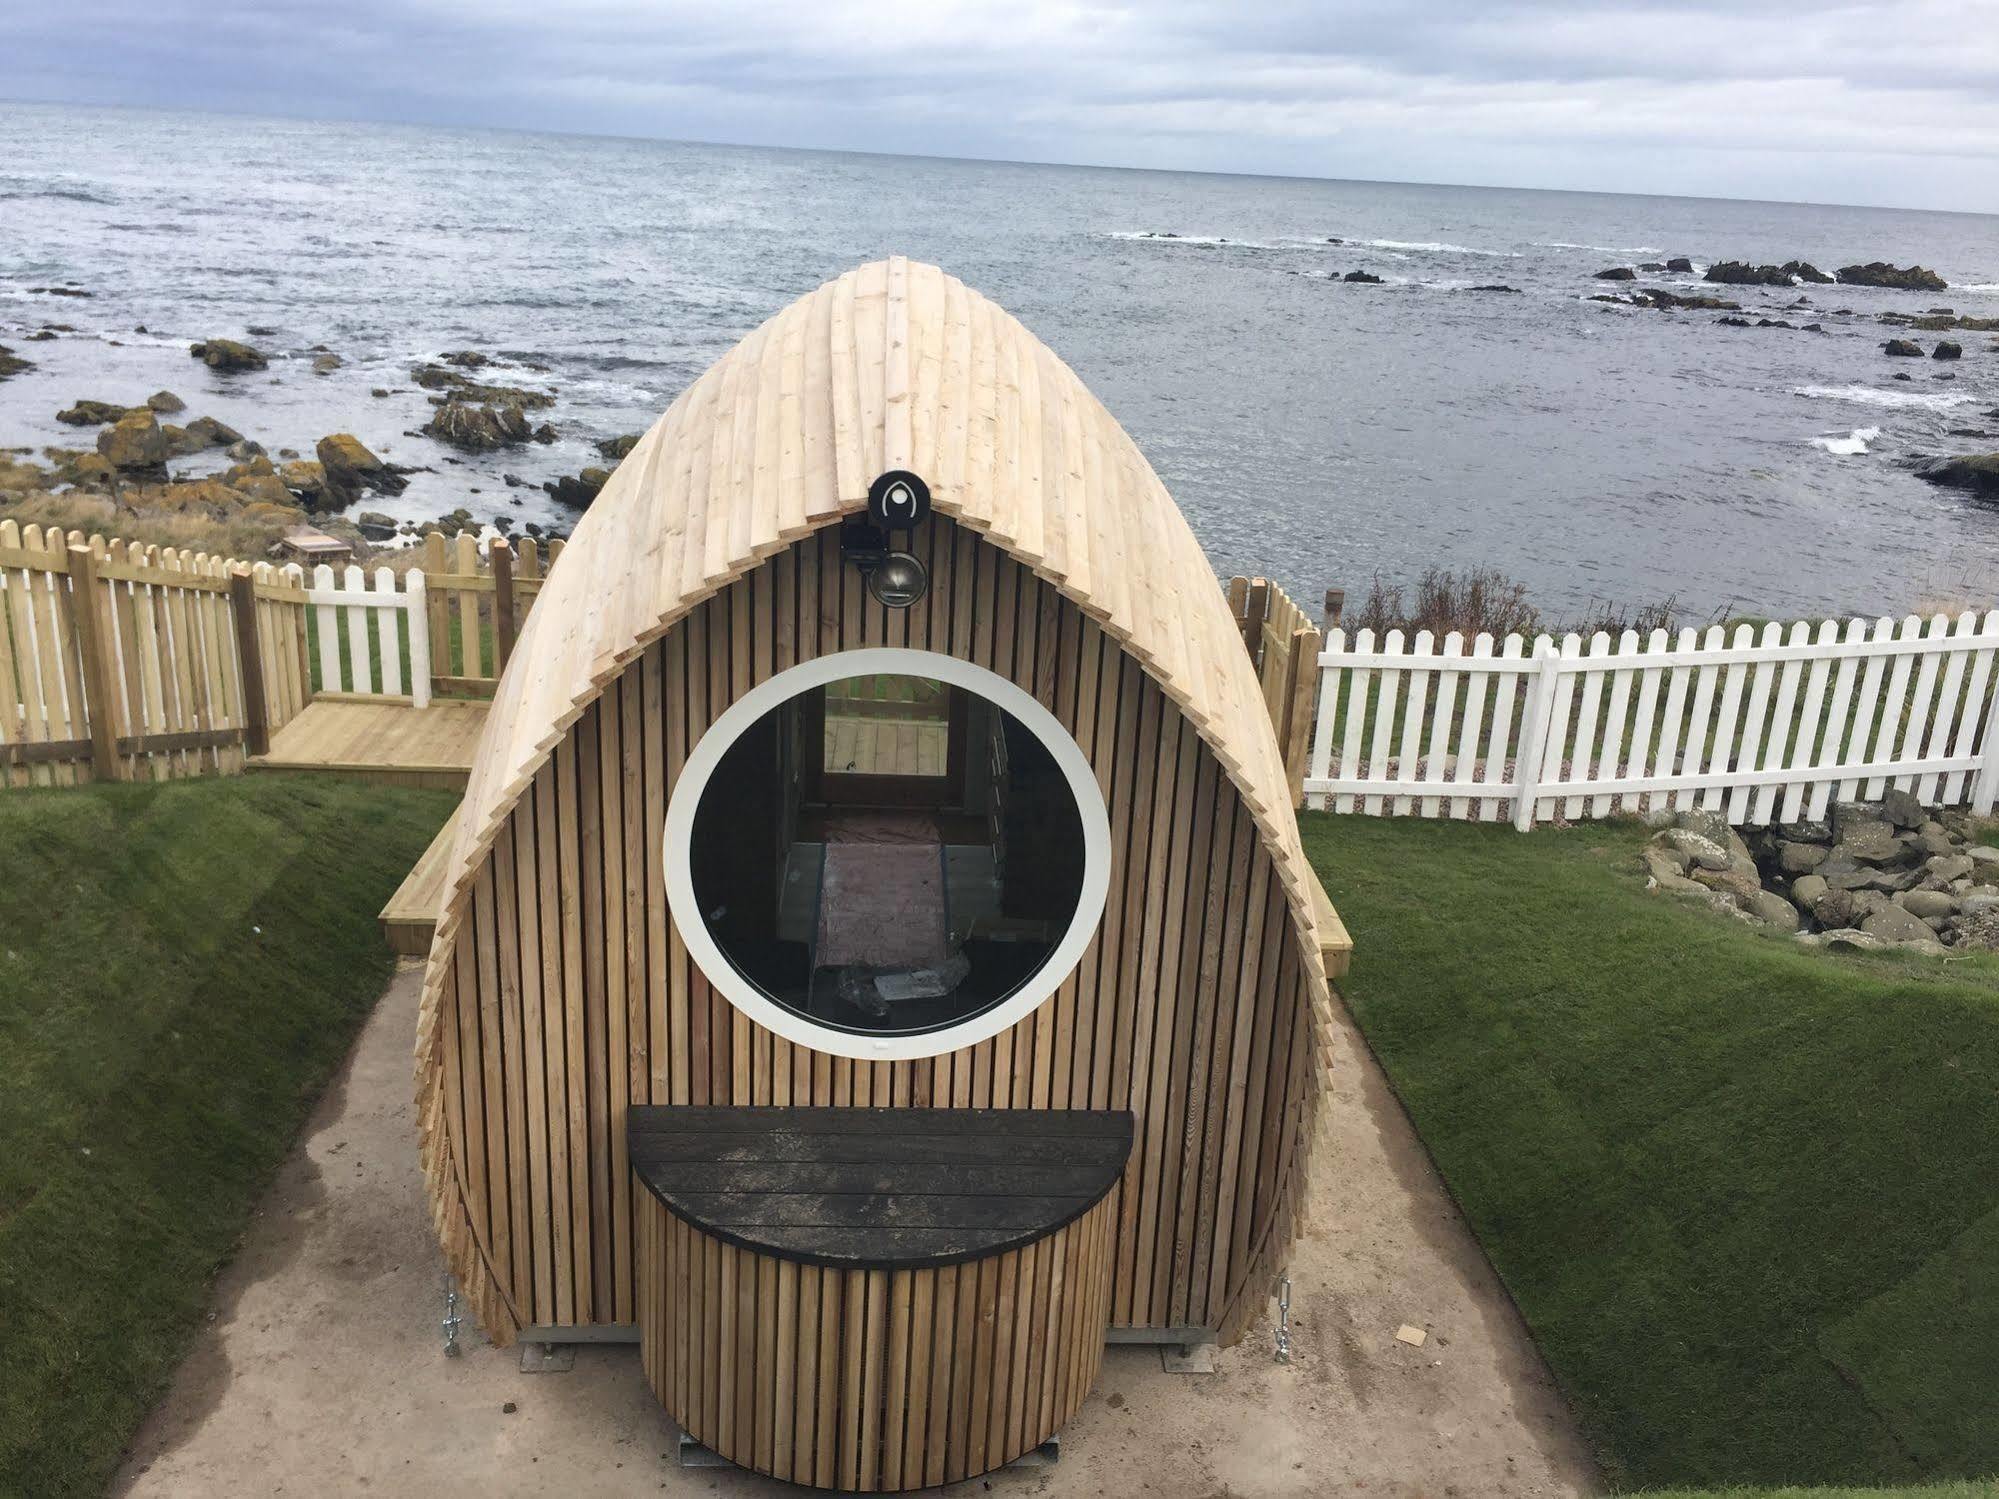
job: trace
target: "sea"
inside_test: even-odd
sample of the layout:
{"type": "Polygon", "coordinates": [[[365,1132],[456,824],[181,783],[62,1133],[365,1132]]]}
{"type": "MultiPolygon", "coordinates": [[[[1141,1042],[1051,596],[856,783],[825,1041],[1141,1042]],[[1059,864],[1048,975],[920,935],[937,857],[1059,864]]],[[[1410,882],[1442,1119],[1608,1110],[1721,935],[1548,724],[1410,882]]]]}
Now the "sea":
{"type": "Polygon", "coordinates": [[[600,460],[595,440],[644,428],[731,343],[794,298],[858,263],[896,252],[938,264],[1012,311],[1072,366],[1135,438],[1190,520],[1217,572],[1270,576],[1315,613],[1325,590],[1412,581],[1428,567],[1500,568],[1553,617],[1673,601],[1682,618],[1885,613],[1999,601],[1999,510],[1915,477],[1921,458],[1999,448],[1999,337],[1962,332],[1957,363],[1885,358],[1882,310],[1999,315],[1999,216],[1862,207],[1090,168],[475,130],[0,103],[0,340],[36,367],[0,385],[0,446],[77,445],[53,413],[81,396],[132,404],[162,386],[277,451],[343,429],[416,474],[404,495],[361,505],[414,521],[456,510],[565,530],[576,518],[539,486],[600,460]],[[1947,292],[1701,286],[1698,275],[1642,273],[1636,285],[1732,296],[1746,315],[1824,329],[1721,326],[1715,312],[1666,313],[1592,301],[1598,270],[1672,258],[1924,264],[1951,283],[1947,292]],[[467,457],[416,432],[430,411],[413,366],[466,347],[507,361],[486,377],[552,390],[558,441],[467,457]],[[242,337],[274,356],[267,372],[222,377],[187,356],[190,341],[242,337]],[[321,348],[342,360],[328,375],[310,370],[321,348]]]}

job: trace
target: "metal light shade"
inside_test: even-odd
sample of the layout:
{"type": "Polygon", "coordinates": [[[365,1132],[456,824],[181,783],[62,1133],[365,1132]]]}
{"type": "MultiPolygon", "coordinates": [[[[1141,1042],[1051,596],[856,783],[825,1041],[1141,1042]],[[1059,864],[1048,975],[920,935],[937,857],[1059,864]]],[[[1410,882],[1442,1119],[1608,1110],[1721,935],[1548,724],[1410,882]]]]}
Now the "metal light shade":
{"type": "Polygon", "coordinates": [[[868,574],[868,589],[877,601],[889,608],[906,608],[923,598],[928,588],[928,574],[922,563],[912,554],[901,551],[892,551],[868,574]]]}

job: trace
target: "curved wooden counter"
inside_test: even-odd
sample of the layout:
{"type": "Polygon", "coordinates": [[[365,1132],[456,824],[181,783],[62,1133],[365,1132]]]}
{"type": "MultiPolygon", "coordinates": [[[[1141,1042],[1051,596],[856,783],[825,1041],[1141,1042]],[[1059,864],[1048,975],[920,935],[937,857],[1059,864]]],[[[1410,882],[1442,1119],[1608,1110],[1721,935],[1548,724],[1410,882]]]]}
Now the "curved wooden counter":
{"type": "Polygon", "coordinates": [[[802,1484],[885,1492],[951,1482],[994,1469],[1040,1445],[1074,1414],[1097,1375],[1108,1325],[1115,1187],[1131,1148],[1133,1118],[1126,1112],[987,1110],[649,1107],[630,1110],[629,1143],[638,1206],[639,1316],[645,1375],[667,1410],[691,1436],[741,1466],[802,1484]]]}

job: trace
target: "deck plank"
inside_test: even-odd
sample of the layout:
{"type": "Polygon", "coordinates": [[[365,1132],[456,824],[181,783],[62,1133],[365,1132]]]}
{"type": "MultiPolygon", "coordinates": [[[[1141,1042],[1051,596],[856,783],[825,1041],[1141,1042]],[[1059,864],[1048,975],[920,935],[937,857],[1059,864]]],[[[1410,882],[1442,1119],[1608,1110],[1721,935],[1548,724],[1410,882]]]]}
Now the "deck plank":
{"type": "Polygon", "coordinates": [[[314,700],[272,736],[269,752],[248,761],[248,769],[322,771],[355,775],[389,783],[462,789],[466,784],[475,750],[490,704],[482,700],[435,701],[421,710],[396,699],[373,701],[321,697],[314,700]]]}

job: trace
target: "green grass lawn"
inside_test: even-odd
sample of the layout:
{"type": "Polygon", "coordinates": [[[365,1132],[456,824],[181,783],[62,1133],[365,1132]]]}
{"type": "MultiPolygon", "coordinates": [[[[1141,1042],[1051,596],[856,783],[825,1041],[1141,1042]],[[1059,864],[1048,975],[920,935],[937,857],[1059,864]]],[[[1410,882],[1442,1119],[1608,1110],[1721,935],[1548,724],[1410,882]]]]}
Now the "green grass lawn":
{"type": "Polygon", "coordinates": [[[1347,994],[1354,1013],[1579,1415],[1613,1482],[1625,1486],[1909,1483],[1987,1477],[1999,1469],[1999,957],[1939,963],[1894,955],[1827,956],[1643,889],[1636,861],[1643,830],[1604,824],[1518,835],[1504,826],[1305,814],[1305,842],[1357,943],[1347,994]]]}
{"type": "Polygon", "coordinates": [[[446,817],[455,796],[277,774],[147,785],[0,792],[0,1496],[99,1494],[134,1428],[164,1388],[201,1319],[210,1282],[393,967],[374,916],[446,817]]]}

